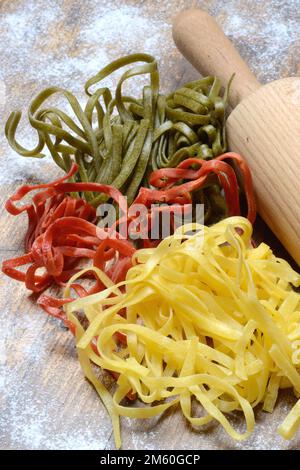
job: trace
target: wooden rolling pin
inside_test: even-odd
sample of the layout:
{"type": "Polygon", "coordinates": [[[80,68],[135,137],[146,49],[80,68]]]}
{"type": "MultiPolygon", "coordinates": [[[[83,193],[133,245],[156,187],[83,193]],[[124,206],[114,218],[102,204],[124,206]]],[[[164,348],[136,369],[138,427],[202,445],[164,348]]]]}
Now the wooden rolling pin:
{"type": "Polygon", "coordinates": [[[227,132],[229,149],[243,155],[251,168],[255,187],[259,213],[294,259],[300,266],[300,77],[286,78],[261,86],[230,41],[224,34],[210,15],[198,9],[182,11],[175,20],[173,27],[173,38],[178,48],[202,75],[217,75],[225,85],[234,72],[236,75],[232,83],[230,104],[233,109],[227,121],[227,132]]]}

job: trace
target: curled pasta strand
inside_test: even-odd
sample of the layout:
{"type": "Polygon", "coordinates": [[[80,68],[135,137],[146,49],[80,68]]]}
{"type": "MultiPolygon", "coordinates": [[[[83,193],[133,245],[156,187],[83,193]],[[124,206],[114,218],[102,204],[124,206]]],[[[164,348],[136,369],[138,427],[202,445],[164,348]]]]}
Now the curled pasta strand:
{"type": "MultiPolygon", "coordinates": [[[[118,420],[120,416],[143,419],[160,414],[176,405],[191,424],[199,427],[215,419],[233,439],[243,440],[249,437],[255,425],[254,408],[261,402],[267,412],[273,411],[280,388],[294,387],[296,393],[300,392],[300,369],[298,360],[300,339],[299,316],[300,294],[292,289],[300,285],[300,276],[284,261],[276,257],[264,243],[254,248],[251,243],[252,227],[248,219],[233,216],[210,227],[192,223],[177,229],[173,235],[165,239],[155,248],[137,250],[132,257],[132,263],[125,280],[115,284],[97,268],[92,268],[106,286],[104,291],[72,301],[66,301],[64,307],[69,322],[78,325],[78,314],[81,319],[77,344],[83,370],[87,377],[91,377],[91,362],[118,377],[115,393],[109,397],[94,375],[91,381],[96,387],[112,419],[117,447],[121,445],[118,420]],[[247,430],[241,433],[233,427],[227,414],[234,410],[243,413],[247,430]],[[122,400],[129,394],[136,396],[145,406],[127,406],[122,400]],[[202,412],[200,416],[192,416],[192,400],[196,400],[202,412]],[[82,313],[86,319],[82,328],[82,313]]],[[[300,409],[298,401],[278,430],[284,438],[292,438],[300,424],[300,409]]],[[[80,272],[68,281],[64,298],[69,299],[71,286],[80,279],[80,272]]]]}

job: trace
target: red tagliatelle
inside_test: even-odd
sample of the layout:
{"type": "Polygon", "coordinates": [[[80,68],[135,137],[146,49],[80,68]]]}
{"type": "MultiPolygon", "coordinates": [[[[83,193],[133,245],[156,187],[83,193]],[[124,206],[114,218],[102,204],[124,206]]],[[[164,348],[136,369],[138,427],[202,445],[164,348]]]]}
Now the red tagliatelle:
{"type": "MultiPolygon", "coordinates": [[[[27,211],[28,227],[25,239],[26,254],[3,262],[2,269],[5,274],[24,283],[28,289],[41,294],[37,302],[48,314],[62,320],[72,333],[76,333],[74,325],[68,320],[62,306],[73,301],[72,297],[63,299],[41,293],[52,284],[63,285],[75,274],[79,271],[78,261],[82,259],[91,259],[94,266],[104,271],[114,284],[125,279],[128,270],[132,265],[131,260],[136,248],[127,236],[137,236],[145,247],[156,246],[160,240],[151,240],[150,236],[153,225],[159,226],[160,214],[170,213],[170,223],[174,225],[173,217],[177,213],[185,214],[191,211],[192,191],[202,187],[211,173],[215,173],[223,187],[229,215],[240,215],[238,183],[234,169],[223,160],[231,159],[236,162],[243,177],[244,188],[248,205],[248,218],[252,223],[255,218],[255,207],[250,170],[244,161],[238,154],[228,153],[210,161],[191,158],[180,163],[176,169],[170,168],[158,170],[150,175],[150,184],[158,189],[141,188],[135,201],[128,211],[126,199],[119,191],[111,186],[94,183],[65,182],[77,172],[78,166],[73,164],[68,174],[63,177],[48,184],[21,186],[8,200],[5,207],[10,214],[15,216],[27,211]],[[101,193],[110,197],[118,205],[121,216],[119,220],[110,227],[104,228],[97,227],[96,209],[84,200],[72,197],[70,193],[87,191],[101,193]],[[32,198],[32,203],[19,207],[15,204],[33,190],[39,190],[32,198]],[[135,211],[141,203],[147,208],[146,217],[138,219],[139,210],[135,211]],[[26,272],[17,269],[28,264],[26,272]],[[166,203],[163,205],[151,206],[155,203],[166,203]],[[183,184],[177,184],[179,180],[186,180],[183,184]],[[43,273],[37,273],[41,268],[43,273]]],[[[86,271],[85,276],[95,277],[95,283],[88,289],[74,282],[71,287],[78,298],[102,291],[105,287],[93,271],[86,271]]],[[[125,333],[117,332],[118,341],[125,344],[127,339],[125,333]]],[[[134,399],[135,395],[129,392],[128,398],[134,399]]],[[[96,341],[92,345],[97,355],[96,341]]],[[[111,373],[116,380],[119,374],[111,373]]],[[[121,315],[126,315],[125,311],[120,311],[121,315]]]]}
{"type": "MultiPolygon", "coordinates": [[[[150,175],[150,184],[158,189],[141,188],[137,197],[128,212],[126,199],[119,191],[111,186],[94,183],[65,182],[77,172],[78,166],[73,164],[68,174],[52,183],[31,186],[27,185],[21,187],[7,200],[6,209],[13,215],[18,215],[26,210],[28,218],[28,228],[25,240],[26,254],[3,262],[2,269],[5,274],[17,280],[25,283],[26,287],[34,292],[42,292],[53,283],[64,285],[78,270],[78,260],[83,259],[92,259],[93,265],[101,269],[116,283],[124,279],[131,264],[131,258],[135,250],[133,243],[124,237],[123,227],[127,237],[128,225],[138,219],[134,209],[141,203],[147,208],[147,217],[139,221],[139,232],[143,247],[156,246],[160,240],[150,240],[151,227],[158,222],[160,214],[166,212],[173,216],[177,212],[185,213],[191,209],[192,192],[202,187],[211,173],[215,173],[223,187],[229,215],[240,215],[239,192],[237,179],[234,169],[226,160],[235,161],[243,178],[244,189],[248,205],[248,218],[253,224],[255,217],[255,205],[250,170],[240,155],[230,152],[209,161],[192,158],[184,160],[175,168],[160,169],[150,175]],[[96,209],[83,199],[71,197],[69,193],[86,191],[102,193],[112,198],[119,208],[122,217],[111,227],[99,228],[96,224],[96,209]],[[32,203],[18,208],[15,203],[22,200],[30,191],[39,190],[32,198],[32,203]],[[29,264],[25,272],[16,269],[29,264]],[[153,203],[165,203],[166,205],[152,207],[153,203]],[[179,180],[186,180],[181,184],[177,184],[179,180]],[[107,261],[111,262],[108,269],[107,261]],[[39,274],[41,267],[44,272],[39,274]]],[[[38,303],[51,315],[62,317],[61,305],[73,299],[58,299],[48,296],[42,296],[38,303]]],[[[78,284],[74,284],[74,290],[79,297],[98,292],[105,287],[97,279],[93,286],[87,290],[78,284]]],[[[130,234],[134,236],[136,227],[131,225],[130,234]]]]}
{"type": "MultiPolygon", "coordinates": [[[[118,240],[117,237],[110,240],[108,230],[100,229],[95,225],[96,217],[96,209],[82,199],[70,197],[67,193],[74,191],[92,191],[106,194],[114,199],[118,204],[121,210],[127,213],[127,205],[126,200],[119,191],[110,186],[93,183],[68,183],[64,181],[74,175],[78,169],[77,165],[73,164],[68,174],[52,183],[32,186],[25,185],[18,189],[9,199],[6,204],[6,209],[14,216],[26,211],[28,218],[28,228],[25,240],[26,254],[19,257],[4,261],[2,267],[3,272],[14,279],[24,282],[27,288],[35,292],[41,292],[54,282],[60,285],[64,283],[77,272],[76,265],[79,258],[94,258],[97,252],[104,252],[103,247],[112,249],[111,258],[118,252],[119,256],[116,266],[116,273],[109,271],[114,280],[130,266],[129,261],[134,251],[134,247],[125,240],[118,240]],[[32,196],[32,203],[18,208],[15,203],[34,190],[43,190],[32,196]],[[16,268],[30,264],[25,273],[16,268]],[[39,268],[44,268],[44,274],[36,274],[39,268]]],[[[103,269],[104,265],[99,262],[99,255],[97,255],[97,265],[103,269]]]]}
{"type": "Polygon", "coordinates": [[[212,160],[207,161],[196,158],[190,158],[183,161],[179,164],[177,168],[167,168],[154,171],[150,176],[149,181],[151,185],[160,189],[156,191],[152,191],[145,188],[141,189],[136,201],[141,202],[159,201],[164,202],[179,202],[185,200],[187,203],[191,198],[191,192],[202,187],[211,173],[216,174],[224,191],[229,216],[240,215],[239,194],[239,188],[234,168],[224,160],[227,160],[235,162],[243,178],[243,186],[247,201],[248,209],[247,217],[251,223],[254,223],[256,214],[255,200],[250,169],[244,159],[238,154],[232,152],[228,152],[212,160]],[[176,185],[177,182],[183,179],[188,181],[180,185],[176,185]],[[191,166],[196,166],[200,168],[192,169],[191,166]]]}

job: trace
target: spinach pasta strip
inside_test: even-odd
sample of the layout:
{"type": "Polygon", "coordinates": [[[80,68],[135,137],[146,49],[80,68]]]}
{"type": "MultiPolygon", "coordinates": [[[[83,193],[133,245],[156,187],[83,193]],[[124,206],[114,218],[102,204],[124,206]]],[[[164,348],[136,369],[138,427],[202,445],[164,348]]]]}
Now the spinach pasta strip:
{"type": "MultiPolygon", "coordinates": [[[[221,96],[221,82],[217,77],[209,76],[184,85],[167,96],[159,93],[159,74],[156,60],[150,54],[132,54],[111,62],[85,83],[86,103],[82,106],[80,101],[70,91],[55,87],[50,87],[40,92],[31,102],[28,112],[29,124],[36,130],[38,140],[34,149],[26,149],[18,142],[16,135],[21,118],[21,111],[15,111],[9,116],[5,130],[7,138],[12,148],[22,156],[40,158],[44,157],[48,151],[57,165],[67,172],[74,161],[79,165],[76,181],[112,184],[128,196],[129,202],[134,199],[141,185],[148,186],[148,176],[152,171],[162,168],[174,167],[187,158],[213,159],[226,151],[225,120],[225,111],[230,83],[221,96]],[[149,82],[142,87],[140,96],[129,96],[124,94],[124,84],[138,76],[149,77],[149,82]],[[125,70],[119,79],[114,93],[102,81],[121,69],[125,70]],[[53,105],[53,97],[63,97],[71,111],[53,105]]],[[[213,199],[217,191],[214,183],[214,190],[199,194],[200,200],[207,200],[207,207],[215,207],[213,199]]],[[[93,195],[89,192],[80,195],[96,206],[105,199],[104,195],[93,195]]],[[[217,197],[221,197],[220,191],[217,197]]]]}

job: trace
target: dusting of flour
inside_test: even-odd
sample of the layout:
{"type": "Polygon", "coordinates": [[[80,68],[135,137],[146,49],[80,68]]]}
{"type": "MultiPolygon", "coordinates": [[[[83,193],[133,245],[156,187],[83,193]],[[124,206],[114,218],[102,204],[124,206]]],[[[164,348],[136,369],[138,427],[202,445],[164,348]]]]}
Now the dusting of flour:
{"type": "MultiPolygon", "coordinates": [[[[163,89],[169,89],[176,79],[185,78],[182,72],[183,62],[176,50],[171,38],[171,21],[178,10],[197,4],[212,12],[226,32],[239,48],[259,78],[263,82],[279,77],[284,62],[289,60],[288,50],[298,39],[298,22],[294,12],[298,11],[299,1],[285,2],[281,1],[251,2],[243,0],[199,2],[170,0],[163,2],[156,0],[150,2],[104,0],[100,2],[93,0],[83,2],[71,1],[60,2],[53,0],[45,2],[34,0],[7,2],[10,7],[6,10],[4,1],[0,30],[0,52],[2,60],[2,68],[0,74],[0,124],[4,123],[10,111],[17,108],[25,110],[33,96],[43,87],[53,84],[70,89],[83,101],[83,83],[110,61],[122,55],[140,51],[151,53],[159,60],[163,89]]],[[[3,161],[0,182],[11,182],[24,179],[43,180],[52,168],[48,160],[23,159],[15,155],[3,139],[0,149],[0,157],[3,161]]],[[[31,148],[37,136],[27,128],[25,119],[19,133],[19,139],[31,148]]],[[[118,73],[104,81],[110,87],[115,85],[118,73]]],[[[127,90],[133,93],[134,81],[127,90]]],[[[191,72],[192,79],[197,75],[191,72]]]]}

